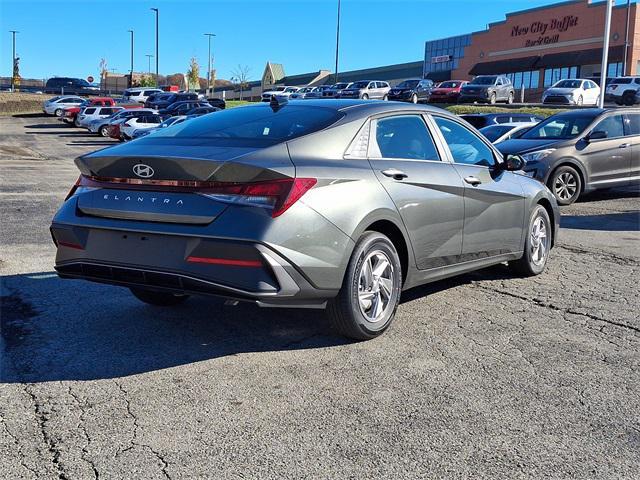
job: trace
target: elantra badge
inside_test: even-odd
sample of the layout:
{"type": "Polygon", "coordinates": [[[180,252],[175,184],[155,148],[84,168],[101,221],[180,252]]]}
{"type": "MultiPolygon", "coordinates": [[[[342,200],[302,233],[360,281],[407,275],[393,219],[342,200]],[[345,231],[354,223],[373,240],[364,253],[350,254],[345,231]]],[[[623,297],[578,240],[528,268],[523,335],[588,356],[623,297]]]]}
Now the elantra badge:
{"type": "Polygon", "coordinates": [[[154,171],[152,167],[145,164],[138,164],[134,165],[133,170],[134,174],[142,178],[149,178],[153,176],[155,172],[154,171]]]}

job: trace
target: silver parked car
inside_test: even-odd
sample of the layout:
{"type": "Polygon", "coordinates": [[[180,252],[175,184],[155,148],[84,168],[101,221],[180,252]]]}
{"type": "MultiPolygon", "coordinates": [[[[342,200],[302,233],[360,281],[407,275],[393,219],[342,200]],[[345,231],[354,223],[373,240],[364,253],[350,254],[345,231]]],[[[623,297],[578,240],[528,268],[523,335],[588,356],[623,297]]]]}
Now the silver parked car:
{"type": "Polygon", "coordinates": [[[72,107],[77,107],[87,99],[81,97],[75,96],[57,96],[43,102],[43,112],[49,115],[54,115],[57,117],[62,117],[65,108],[72,107]]]}
{"type": "Polygon", "coordinates": [[[375,99],[387,100],[390,88],[389,83],[382,81],[358,81],[353,83],[348,87],[340,91],[339,98],[343,98],[375,99]]]}
{"type": "Polygon", "coordinates": [[[226,110],[188,120],[127,143],[86,154],[74,160],[82,175],[55,216],[50,229],[57,248],[55,267],[60,277],[81,279],[128,287],[137,298],[149,304],[168,306],[183,302],[192,294],[217,295],[269,307],[325,308],[338,331],[354,339],[370,339],[384,332],[392,323],[403,289],[504,262],[525,276],[543,273],[556,237],[560,215],[554,197],[543,184],[520,173],[524,162],[519,156],[503,156],[468,123],[441,109],[407,103],[334,100],[289,101],[275,98],[270,102],[226,110]]]}
{"type": "Polygon", "coordinates": [[[117,120],[137,116],[141,116],[150,113],[154,114],[158,112],[152,109],[138,108],[133,109],[122,109],[112,114],[111,116],[103,118],[98,118],[88,122],[87,127],[90,132],[99,134],[104,137],[109,137],[109,124],[117,120]]]}

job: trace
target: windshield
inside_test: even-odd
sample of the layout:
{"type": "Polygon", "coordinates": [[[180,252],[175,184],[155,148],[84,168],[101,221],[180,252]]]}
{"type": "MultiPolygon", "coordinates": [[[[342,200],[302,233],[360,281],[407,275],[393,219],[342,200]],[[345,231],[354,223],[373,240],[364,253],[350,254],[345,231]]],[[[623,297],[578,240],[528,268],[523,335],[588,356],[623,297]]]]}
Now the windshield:
{"type": "Polygon", "coordinates": [[[334,85],[333,88],[338,89],[342,89],[346,88],[351,84],[347,83],[338,83],[334,85]]]}
{"type": "Polygon", "coordinates": [[[582,133],[588,125],[592,122],[594,117],[591,115],[556,115],[545,120],[534,126],[521,137],[523,139],[557,139],[557,140],[574,138],[582,133]]]}
{"type": "Polygon", "coordinates": [[[441,83],[438,88],[455,88],[459,87],[461,83],[460,82],[450,81],[446,81],[442,83],[441,83]]]}
{"type": "Polygon", "coordinates": [[[418,84],[420,80],[406,80],[397,85],[397,88],[404,88],[411,89],[415,88],[418,84]]]}
{"type": "Polygon", "coordinates": [[[615,78],[609,83],[614,84],[630,84],[632,81],[632,79],[630,78],[615,78]]]}
{"type": "Polygon", "coordinates": [[[203,144],[222,146],[268,146],[323,129],[338,120],[343,114],[328,108],[287,105],[275,111],[268,105],[260,105],[220,111],[214,115],[210,115],[199,117],[154,135],[154,139],[169,137],[170,143],[203,144]]]}
{"type": "Polygon", "coordinates": [[[493,142],[514,128],[513,126],[497,125],[493,125],[491,126],[484,127],[479,130],[490,142],[493,142]]]}
{"type": "Polygon", "coordinates": [[[368,86],[369,82],[367,81],[360,81],[358,82],[354,82],[351,86],[350,88],[358,89],[365,88],[368,86]]]}
{"type": "Polygon", "coordinates": [[[579,80],[562,80],[553,85],[553,88],[570,88],[574,89],[576,88],[580,88],[582,82],[579,80]]]}
{"type": "Polygon", "coordinates": [[[470,84],[479,85],[491,85],[495,84],[497,77],[495,76],[481,76],[473,79],[470,83],[470,84]]]}

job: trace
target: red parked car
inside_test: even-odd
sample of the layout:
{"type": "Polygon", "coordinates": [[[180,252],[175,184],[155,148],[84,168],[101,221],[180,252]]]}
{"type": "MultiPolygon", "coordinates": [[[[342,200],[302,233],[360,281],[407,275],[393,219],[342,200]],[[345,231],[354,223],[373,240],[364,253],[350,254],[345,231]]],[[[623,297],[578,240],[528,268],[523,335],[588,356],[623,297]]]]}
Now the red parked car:
{"type": "Polygon", "coordinates": [[[467,84],[467,81],[455,80],[449,80],[441,83],[435,88],[430,91],[429,102],[434,102],[457,103],[461,87],[467,84]]]}
{"type": "Polygon", "coordinates": [[[80,111],[83,107],[94,106],[115,106],[116,104],[115,99],[108,97],[94,97],[96,98],[87,99],[86,101],[75,107],[69,107],[64,110],[63,114],[59,119],[63,121],[68,124],[72,124],[77,126],[77,117],[80,111]]]}

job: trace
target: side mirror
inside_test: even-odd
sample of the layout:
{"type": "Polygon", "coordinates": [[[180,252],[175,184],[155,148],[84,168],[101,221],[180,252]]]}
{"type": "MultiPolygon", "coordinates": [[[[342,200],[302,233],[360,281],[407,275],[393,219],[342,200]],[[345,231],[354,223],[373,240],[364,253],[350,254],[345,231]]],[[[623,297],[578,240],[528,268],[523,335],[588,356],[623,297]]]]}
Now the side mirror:
{"type": "Polygon", "coordinates": [[[607,132],[601,130],[597,130],[589,133],[585,138],[587,141],[607,138],[607,132]]]}
{"type": "Polygon", "coordinates": [[[502,164],[502,169],[508,171],[518,171],[523,169],[526,165],[526,161],[519,155],[509,154],[504,155],[504,161],[502,164]]]}

